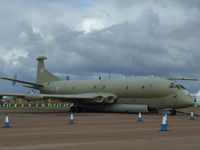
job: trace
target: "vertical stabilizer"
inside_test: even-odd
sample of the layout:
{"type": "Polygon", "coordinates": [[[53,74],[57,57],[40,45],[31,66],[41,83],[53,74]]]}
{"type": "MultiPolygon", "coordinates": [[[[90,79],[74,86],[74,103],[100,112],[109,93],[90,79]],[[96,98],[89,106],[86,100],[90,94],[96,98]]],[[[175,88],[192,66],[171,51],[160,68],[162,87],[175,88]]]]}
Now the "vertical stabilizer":
{"type": "Polygon", "coordinates": [[[38,65],[37,72],[36,83],[41,84],[49,82],[57,81],[61,80],[60,79],[51,73],[49,72],[45,69],[44,60],[47,59],[45,56],[41,56],[35,60],[38,60],[38,65]]]}

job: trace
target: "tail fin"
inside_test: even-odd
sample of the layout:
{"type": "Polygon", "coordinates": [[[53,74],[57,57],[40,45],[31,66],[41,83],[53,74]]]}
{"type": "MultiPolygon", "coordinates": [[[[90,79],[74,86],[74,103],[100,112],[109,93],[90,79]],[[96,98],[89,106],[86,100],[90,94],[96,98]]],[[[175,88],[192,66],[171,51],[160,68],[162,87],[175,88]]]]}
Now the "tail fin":
{"type": "Polygon", "coordinates": [[[42,56],[36,59],[37,61],[38,59],[38,65],[37,72],[36,83],[41,84],[49,82],[57,81],[61,80],[60,79],[51,73],[49,72],[45,69],[44,60],[47,59],[45,56],[42,56]]]}

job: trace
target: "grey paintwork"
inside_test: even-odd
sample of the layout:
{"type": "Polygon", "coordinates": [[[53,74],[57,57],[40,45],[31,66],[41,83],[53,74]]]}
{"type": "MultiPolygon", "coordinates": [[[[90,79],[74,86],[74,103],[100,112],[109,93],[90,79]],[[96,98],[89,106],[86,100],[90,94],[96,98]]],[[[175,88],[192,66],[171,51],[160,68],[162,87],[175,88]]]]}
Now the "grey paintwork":
{"type": "Polygon", "coordinates": [[[116,103],[123,104],[139,104],[143,105],[145,104],[153,108],[178,108],[190,106],[192,102],[190,95],[183,89],[173,88],[169,88],[171,83],[178,84],[170,80],[165,79],[161,78],[147,78],[145,79],[133,79],[111,80],[97,80],[91,81],[93,80],[79,81],[56,81],[51,83],[47,83],[45,86],[40,89],[42,93],[49,94],[60,94],[95,93],[111,93],[117,95],[116,103]]]}

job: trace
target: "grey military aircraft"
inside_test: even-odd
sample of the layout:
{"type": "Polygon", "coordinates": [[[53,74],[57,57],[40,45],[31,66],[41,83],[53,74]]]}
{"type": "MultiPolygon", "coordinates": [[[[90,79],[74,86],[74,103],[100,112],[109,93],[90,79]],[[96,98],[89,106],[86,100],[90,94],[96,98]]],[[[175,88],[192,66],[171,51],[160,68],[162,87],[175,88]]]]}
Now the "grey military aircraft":
{"type": "MultiPolygon", "coordinates": [[[[139,112],[158,111],[159,109],[168,108],[172,109],[175,114],[175,109],[187,107],[191,106],[194,103],[192,98],[185,88],[180,84],[176,82],[174,78],[159,78],[155,77],[145,78],[121,79],[115,80],[61,80],[45,68],[44,60],[48,58],[42,56],[37,58],[38,62],[37,75],[36,79],[36,83],[34,83],[16,79],[17,78],[10,78],[0,77],[3,79],[13,81],[13,83],[17,82],[22,83],[26,87],[39,90],[41,94],[29,94],[7,93],[1,93],[0,96],[11,96],[20,97],[29,101],[41,100],[48,99],[57,99],[74,103],[72,110],[77,111],[91,111],[114,112],[139,112]]],[[[194,80],[192,79],[185,79],[188,80],[194,80]]],[[[185,80],[184,78],[179,80],[185,80]]]]}

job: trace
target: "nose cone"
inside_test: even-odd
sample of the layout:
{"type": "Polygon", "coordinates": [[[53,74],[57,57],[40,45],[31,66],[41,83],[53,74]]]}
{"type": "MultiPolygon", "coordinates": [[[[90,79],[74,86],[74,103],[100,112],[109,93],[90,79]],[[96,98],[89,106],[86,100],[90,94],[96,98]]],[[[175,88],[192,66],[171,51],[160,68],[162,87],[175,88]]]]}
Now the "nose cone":
{"type": "Polygon", "coordinates": [[[185,91],[182,92],[178,94],[179,96],[177,100],[179,105],[183,108],[185,107],[189,107],[193,105],[194,105],[194,101],[192,96],[187,93],[189,92],[183,92],[185,91]]]}
{"type": "Polygon", "coordinates": [[[195,105],[194,104],[194,102],[193,97],[188,94],[186,100],[185,98],[185,103],[189,106],[195,105]]]}
{"type": "Polygon", "coordinates": [[[185,92],[181,95],[182,103],[183,107],[189,107],[193,105],[194,105],[194,101],[192,96],[188,93],[185,93],[185,92]]]}

